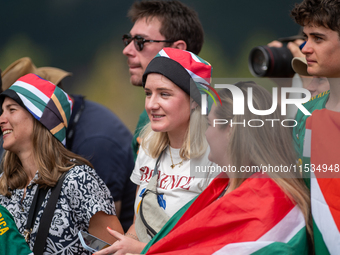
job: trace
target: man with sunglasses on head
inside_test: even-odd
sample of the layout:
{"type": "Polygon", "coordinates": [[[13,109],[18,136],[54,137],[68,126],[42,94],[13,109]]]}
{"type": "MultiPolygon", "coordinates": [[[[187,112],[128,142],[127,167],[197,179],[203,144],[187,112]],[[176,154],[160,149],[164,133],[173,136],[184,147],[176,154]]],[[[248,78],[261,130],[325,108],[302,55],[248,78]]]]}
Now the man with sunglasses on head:
{"type": "MultiPolygon", "coordinates": [[[[177,0],[171,1],[153,0],[151,1],[138,1],[134,3],[128,12],[128,16],[134,24],[129,33],[124,35],[122,39],[125,47],[122,53],[126,56],[130,74],[130,82],[136,86],[142,86],[142,76],[148,64],[163,47],[171,47],[190,51],[198,55],[202,47],[204,39],[204,34],[203,29],[196,12],[177,0]]],[[[139,119],[133,138],[132,144],[134,155],[134,159],[136,159],[139,146],[139,134],[141,130],[149,121],[147,114],[144,110],[139,119]]]]}

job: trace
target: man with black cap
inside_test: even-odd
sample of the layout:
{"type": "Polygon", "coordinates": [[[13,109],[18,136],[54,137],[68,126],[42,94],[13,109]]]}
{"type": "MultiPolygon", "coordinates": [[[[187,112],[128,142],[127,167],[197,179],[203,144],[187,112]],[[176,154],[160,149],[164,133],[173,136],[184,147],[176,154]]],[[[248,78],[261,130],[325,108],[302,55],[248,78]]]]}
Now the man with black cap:
{"type": "MultiPolygon", "coordinates": [[[[132,135],[128,129],[114,113],[105,107],[97,103],[86,100],[80,95],[72,95],[73,105],[72,113],[67,131],[67,148],[75,153],[88,159],[93,165],[98,174],[103,180],[110,190],[115,202],[116,210],[122,225],[125,231],[132,224],[133,216],[133,208],[136,186],[129,179],[134,166],[132,151],[130,145],[132,139],[132,135]]],[[[66,77],[72,74],[59,68],[51,67],[36,67],[30,58],[25,57],[16,61],[4,70],[2,74],[2,89],[5,90],[13,84],[18,79],[22,76],[29,73],[33,73],[61,87],[61,81],[66,77]]]]}

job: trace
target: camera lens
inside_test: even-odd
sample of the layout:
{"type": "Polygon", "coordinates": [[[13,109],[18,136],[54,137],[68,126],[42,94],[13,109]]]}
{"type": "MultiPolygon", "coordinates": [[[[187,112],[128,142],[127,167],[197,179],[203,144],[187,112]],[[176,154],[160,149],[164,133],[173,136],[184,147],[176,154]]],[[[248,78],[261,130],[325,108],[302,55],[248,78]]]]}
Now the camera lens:
{"type": "Polygon", "coordinates": [[[280,47],[282,48],[263,46],[259,46],[252,49],[249,56],[248,62],[248,66],[250,71],[254,76],[259,77],[291,77],[295,74],[291,66],[291,61],[293,57],[289,49],[285,47],[280,47]]]}
{"type": "Polygon", "coordinates": [[[253,75],[261,77],[265,75],[268,70],[269,64],[269,60],[268,55],[264,49],[264,48],[260,46],[253,49],[250,54],[249,65],[250,63],[251,67],[249,67],[252,72],[253,75]]]}

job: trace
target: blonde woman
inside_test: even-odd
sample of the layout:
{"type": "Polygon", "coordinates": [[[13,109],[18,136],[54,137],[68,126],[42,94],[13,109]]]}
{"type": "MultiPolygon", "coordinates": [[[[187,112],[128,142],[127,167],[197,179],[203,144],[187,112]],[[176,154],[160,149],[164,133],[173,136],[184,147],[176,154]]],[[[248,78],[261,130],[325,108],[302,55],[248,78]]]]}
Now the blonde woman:
{"type": "MultiPolygon", "coordinates": [[[[259,116],[252,113],[248,110],[247,104],[248,90],[252,89],[252,101],[255,109],[262,110],[270,109],[272,105],[271,95],[266,90],[252,82],[241,82],[236,84],[242,91],[245,96],[245,115],[233,115],[233,100],[231,92],[226,89],[219,92],[222,105],[213,106],[208,116],[209,126],[206,135],[210,148],[209,158],[226,171],[217,178],[194,200],[179,211],[148,244],[142,254],[307,254],[313,253],[308,246],[308,240],[311,235],[310,212],[310,201],[307,189],[298,171],[294,171],[294,166],[296,161],[290,131],[278,121],[273,125],[265,119],[275,119],[280,120],[279,110],[268,116],[259,116]],[[249,127],[247,123],[251,120],[257,120],[257,126],[263,121],[264,125],[259,127],[249,127]],[[216,119],[228,120],[227,124],[214,125],[216,119]],[[283,171],[268,172],[269,166],[283,171]],[[293,171],[284,171],[290,167],[293,171]]],[[[251,125],[255,126],[255,122],[250,121],[251,125]]]]}
{"type": "Polygon", "coordinates": [[[202,85],[208,85],[211,77],[211,65],[191,52],[170,48],[164,48],[149,64],[143,76],[143,86],[146,94],[145,105],[150,121],[142,133],[142,141],[131,180],[138,185],[135,203],[135,210],[136,220],[124,237],[115,232],[111,233],[121,241],[97,254],[106,254],[110,253],[121,254],[128,252],[141,252],[146,244],[157,231],[153,232],[150,228],[146,229],[142,216],[151,218],[159,228],[184,205],[203,191],[212,180],[213,175],[208,173],[202,176],[195,176],[192,170],[195,165],[213,165],[207,158],[209,152],[204,133],[207,126],[206,119],[201,117],[201,95],[198,88],[202,85]],[[157,193],[157,201],[148,212],[142,212],[142,203],[149,193],[157,193]],[[158,168],[158,180],[152,178],[157,164],[158,168]],[[150,191],[150,183],[155,183],[155,189],[150,191]],[[164,214],[164,218],[159,216],[164,214]]]}
{"type": "Polygon", "coordinates": [[[3,147],[6,151],[2,163],[3,172],[0,178],[0,202],[13,216],[20,233],[24,235],[32,251],[39,243],[35,240],[40,231],[42,217],[51,196],[51,189],[56,186],[61,176],[65,178],[61,185],[61,189],[49,227],[46,241],[44,245],[43,254],[90,254],[81,245],[77,234],[79,230],[86,231],[110,243],[116,241],[104,229],[108,224],[119,232],[124,232],[115,213],[114,203],[108,189],[87,160],[69,151],[65,147],[66,129],[71,112],[72,102],[69,96],[58,87],[34,74],[27,74],[14,83],[11,87],[0,94],[0,104],[2,108],[0,119],[0,124],[3,135],[3,147]],[[33,203],[35,196],[44,189],[48,189],[41,204],[33,203]],[[37,211],[32,226],[27,226],[31,206],[37,211]]]}

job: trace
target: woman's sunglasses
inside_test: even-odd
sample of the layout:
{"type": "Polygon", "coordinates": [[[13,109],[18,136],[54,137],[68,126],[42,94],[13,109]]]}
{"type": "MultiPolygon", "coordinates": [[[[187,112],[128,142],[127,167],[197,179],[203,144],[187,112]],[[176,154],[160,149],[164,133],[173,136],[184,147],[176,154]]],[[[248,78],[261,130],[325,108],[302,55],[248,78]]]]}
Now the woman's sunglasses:
{"type": "Polygon", "coordinates": [[[132,36],[128,34],[124,34],[122,38],[123,42],[125,47],[129,45],[132,40],[134,41],[134,45],[137,51],[142,51],[144,47],[144,43],[149,42],[161,42],[172,43],[175,41],[169,40],[147,40],[145,39],[141,36],[137,35],[133,37],[130,37],[132,36]]]}

